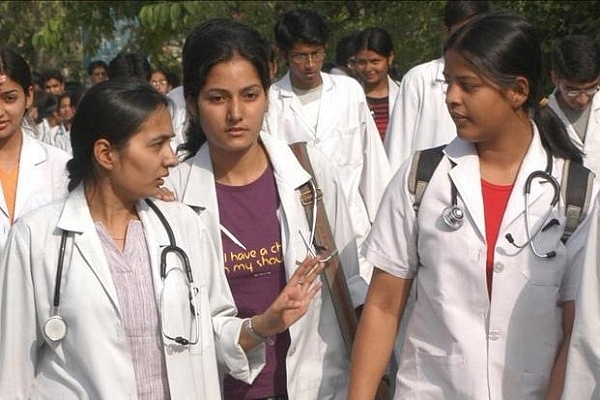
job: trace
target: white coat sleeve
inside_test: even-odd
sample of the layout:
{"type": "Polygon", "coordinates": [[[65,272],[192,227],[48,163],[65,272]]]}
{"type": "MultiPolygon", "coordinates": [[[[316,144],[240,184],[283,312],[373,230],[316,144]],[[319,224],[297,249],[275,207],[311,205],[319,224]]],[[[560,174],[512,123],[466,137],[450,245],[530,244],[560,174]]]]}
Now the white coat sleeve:
{"type": "Polygon", "coordinates": [[[600,388],[598,384],[600,380],[600,244],[600,204],[597,199],[594,206],[588,228],[588,233],[583,256],[583,262],[581,278],[576,300],[576,314],[569,349],[563,399],[594,399],[600,397],[600,388]]]}
{"type": "Polygon", "coordinates": [[[419,119],[422,112],[421,90],[422,82],[416,79],[409,73],[402,79],[389,124],[388,132],[384,140],[384,145],[393,174],[400,166],[412,153],[414,147],[413,142],[415,131],[419,123],[419,119]]]}
{"type": "Polygon", "coordinates": [[[370,223],[372,224],[374,220],[384,191],[392,175],[392,171],[375,122],[372,117],[363,92],[362,96],[364,101],[361,101],[359,110],[363,134],[363,166],[359,186],[359,191],[366,209],[370,223]]]}
{"type": "Polygon", "coordinates": [[[207,278],[208,282],[209,299],[212,313],[212,319],[215,336],[215,345],[217,352],[217,359],[223,370],[234,378],[247,383],[251,383],[261,371],[266,361],[264,343],[258,346],[247,353],[243,350],[238,341],[243,320],[236,317],[237,311],[231,292],[224,273],[224,269],[220,263],[216,253],[215,247],[207,231],[196,215],[197,225],[200,231],[199,236],[201,240],[200,247],[204,253],[204,274],[207,278]]]}
{"type": "Polygon", "coordinates": [[[37,324],[34,287],[31,271],[31,232],[23,225],[13,227],[10,233],[0,261],[0,398],[5,399],[11,398],[24,399],[35,398],[35,375],[37,360],[38,347],[43,340],[40,336],[37,324]]]}

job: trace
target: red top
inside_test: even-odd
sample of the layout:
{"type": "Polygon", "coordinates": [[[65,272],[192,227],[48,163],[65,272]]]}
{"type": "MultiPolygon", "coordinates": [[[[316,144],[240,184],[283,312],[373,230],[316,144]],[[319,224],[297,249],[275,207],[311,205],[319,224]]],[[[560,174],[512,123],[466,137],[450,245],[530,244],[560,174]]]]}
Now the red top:
{"type": "Polygon", "coordinates": [[[494,252],[499,231],[505,209],[513,187],[513,185],[498,185],[482,180],[481,179],[484,208],[486,237],[487,246],[486,269],[488,292],[491,298],[494,257],[494,252]]]}

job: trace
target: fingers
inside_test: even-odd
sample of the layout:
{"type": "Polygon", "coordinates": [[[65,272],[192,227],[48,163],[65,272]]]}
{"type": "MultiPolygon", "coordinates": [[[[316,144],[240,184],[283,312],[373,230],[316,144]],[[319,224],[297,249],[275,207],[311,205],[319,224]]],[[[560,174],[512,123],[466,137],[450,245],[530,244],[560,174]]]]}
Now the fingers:
{"type": "Polygon", "coordinates": [[[302,286],[306,284],[310,285],[318,276],[320,272],[324,269],[325,265],[321,260],[319,256],[313,257],[308,256],[299,266],[294,273],[291,279],[291,282],[294,282],[298,285],[302,286]]]}
{"type": "Polygon", "coordinates": [[[159,187],[155,197],[163,201],[175,201],[176,197],[174,192],[165,187],[159,187]]]}

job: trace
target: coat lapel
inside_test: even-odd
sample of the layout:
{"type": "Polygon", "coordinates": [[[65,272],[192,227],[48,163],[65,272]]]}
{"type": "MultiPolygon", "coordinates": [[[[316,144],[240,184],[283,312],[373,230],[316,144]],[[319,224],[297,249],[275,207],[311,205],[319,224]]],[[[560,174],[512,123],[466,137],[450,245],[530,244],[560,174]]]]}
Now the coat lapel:
{"type": "Polygon", "coordinates": [[[58,225],[60,229],[74,233],[74,249],[86,263],[98,280],[117,311],[121,315],[118,298],[106,256],[103,249],[85,199],[84,193],[82,184],[69,194],[59,220],[58,225]]]}

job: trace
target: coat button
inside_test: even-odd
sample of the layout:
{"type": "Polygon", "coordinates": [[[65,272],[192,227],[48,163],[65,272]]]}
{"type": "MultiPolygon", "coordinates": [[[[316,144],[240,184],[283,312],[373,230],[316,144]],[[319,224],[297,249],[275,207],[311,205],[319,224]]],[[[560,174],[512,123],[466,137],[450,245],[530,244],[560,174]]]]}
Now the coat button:
{"type": "Polygon", "coordinates": [[[504,265],[500,262],[496,262],[494,265],[493,269],[495,273],[499,273],[503,272],[504,268],[504,265]]]}
{"type": "Polygon", "coordinates": [[[293,356],[296,350],[296,346],[290,346],[288,352],[287,356],[293,356]]]}

